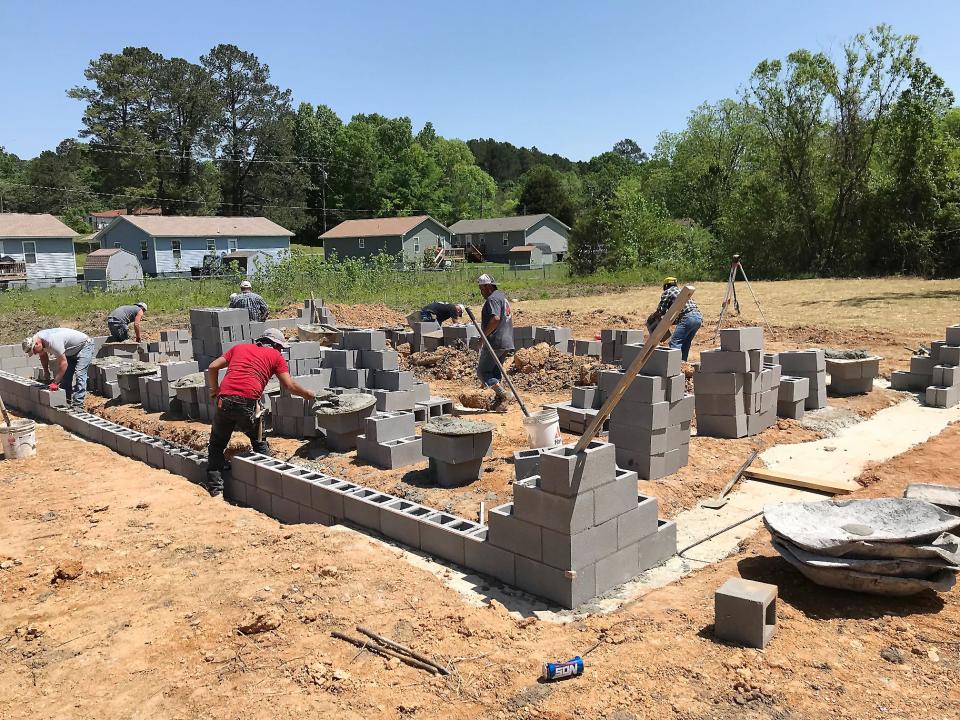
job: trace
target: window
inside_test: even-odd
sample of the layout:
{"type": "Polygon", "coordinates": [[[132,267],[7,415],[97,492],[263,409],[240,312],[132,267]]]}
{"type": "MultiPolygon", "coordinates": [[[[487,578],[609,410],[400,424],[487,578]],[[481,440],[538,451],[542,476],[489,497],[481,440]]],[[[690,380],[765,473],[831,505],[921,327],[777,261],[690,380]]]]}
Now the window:
{"type": "Polygon", "coordinates": [[[24,241],[23,244],[24,262],[27,264],[36,264],[37,260],[36,249],[36,245],[35,241],[24,241]]]}
{"type": "Polygon", "coordinates": [[[466,233],[465,238],[466,243],[472,243],[472,234],[467,234],[466,233]]]}
{"type": "Polygon", "coordinates": [[[173,258],[178,259],[182,258],[181,247],[181,240],[172,240],[171,242],[172,254],[173,258]]]}
{"type": "Polygon", "coordinates": [[[4,242],[0,241],[0,255],[1,257],[4,253],[4,248],[3,243],[4,242]]]}
{"type": "Polygon", "coordinates": [[[413,238],[414,246],[414,253],[418,253],[420,252],[420,248],[419,237],[417,236],[413,238]]]}
{"type": "Polygon", "coordinates": [[[213,239],[208,239],[207,242],[207,252],[216,252],[216,241],[213,239]]]}
{"type": "Polygon", "coordinates": [[[365,243],[364,238],[359,238],[358,241],[358,245],[359,249],[364,249],[365,247],[365,243]]]}
{"type": "Polygon", "coordinates": [[[509,246],[509,233],[507,232],[503,232],[502,234],[503,246],[509,246]]]}
{"type": "Polygon", "coordinates": [[[115,242],[114,241],[113,246],[115,249],[120,248],[121,248],[121,243],[119,242],[115,242]]]}
{"type": "Polygon", "coordinates": [[[146,240],[140,240],[140,250],[141,258],[145,260],[149,258],[148,244],[146,240]]]}
{"type": "Polygon", "coordinates": [[[228,239],[228,251],[232,253],[237,251],[238,247],[238,239],[228,239]]]}

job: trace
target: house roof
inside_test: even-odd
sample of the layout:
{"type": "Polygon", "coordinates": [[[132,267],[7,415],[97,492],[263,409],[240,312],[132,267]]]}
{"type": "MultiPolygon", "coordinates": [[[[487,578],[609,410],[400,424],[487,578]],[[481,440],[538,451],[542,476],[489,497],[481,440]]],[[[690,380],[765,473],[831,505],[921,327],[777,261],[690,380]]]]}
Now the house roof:
{"type": "MultiPolygon", "coordinates": [[[[549,214],[526,215],[509,217],[461,220],[450,226],[450,231],[456,234],[498,232],[508,232],[526,230],[548,217],[554,217],[549,214]]],[[[560,221],[552,218],[569,230],[570,228],[560,221]]]]}
{"type": "Polygon", "coordinates": [[[533,245],[523,245],[511,248],[509,252],[514,253],[529,253],[535,250],[542,249],[533,245]]]}
{"type": "Polygon", "coordinates": [[[117,254],[126,252],[119,248],[111,248],[109,249],[98,249],[88,254],[85,260],[84,269],[102,269],[107,268],[110,258],[117,254]]]}
{"type": "Polygon", "coordinates": [[[125,209],[115,209],[88,213],[93,217],[111,218],[128,215],[141,216],[145,215],[158,216],[162,214],[161,208],[149,208],[144,207],[135,209],[130,213],[125,209]]]}
{"type": "Polygon", "coordinates": [[[95,239],[102,237],[120,222],[128,222],[153,237],[209,237],[222,236],[229,237],[256,236],[260,237],[293,236],[292,232],[264,217],[175,216],[142,216],[120,215],[118,220],[99,231],[95,239]]]}
{"type": "Polygon", "coordinates": [[[77,237],[77,233],[51,214],[5,213],[0,213],[0,238],[70,238],[77,237]]]}
{"type": "Polygon", "coordinates": [[[446,227],[428,215],[348,220],[341,223],[322,235],[320,239],[375,237],[403,235],[411,230],[426,220],[431,220],[447,231],[446,227]]]}

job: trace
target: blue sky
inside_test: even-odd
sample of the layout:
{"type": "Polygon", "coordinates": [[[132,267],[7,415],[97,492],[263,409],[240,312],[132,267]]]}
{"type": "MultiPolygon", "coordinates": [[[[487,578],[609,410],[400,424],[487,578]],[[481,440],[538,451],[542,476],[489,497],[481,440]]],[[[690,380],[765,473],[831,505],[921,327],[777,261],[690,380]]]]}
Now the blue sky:
{"type": "Polygon", "coordinates": [[[429,119],[444,137],[491,137],[583,160],[608,149],[620,138],[631,137],[650,150],[661,130],[681,130],[692,107],[736,94],[760,59],[778,57],[800,47],[837,53],[846,39],[882,21],[920,37],[921,55],[960,95],[960,54],[957,50],[960,4],[957,0],[885,1],[844,0],[669,2],[540,2],[488,0],[482,3],[353,0],[349,2],[167,0],[163,2],[0,0],[0,142],[7,150],[28,158],[78,133],[83,104],[66,98],[65,89],[82,82],[87,62],[101,53],[120,51],[125,45],[144,45],[162,54],[195,60],[216,43],[233,42],[270,65],[274,82],[293,91],[295,100],[329,104],[345,120],[358,111],[410,116],[417,128],[429,119]]]}

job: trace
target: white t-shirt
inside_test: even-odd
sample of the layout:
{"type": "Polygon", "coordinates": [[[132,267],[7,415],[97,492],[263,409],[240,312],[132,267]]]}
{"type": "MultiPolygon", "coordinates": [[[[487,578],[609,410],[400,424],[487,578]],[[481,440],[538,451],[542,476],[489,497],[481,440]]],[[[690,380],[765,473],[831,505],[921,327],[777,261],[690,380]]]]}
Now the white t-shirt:
{"type": "Polygon", "coordinates": [[[78,354],[86,342],[90,340],[89,336],[77,330],[66,328],[53,328],[40,331],[34,336],[45,341],[45,348],[48,355],[52,355],[57,358],[64,355],[72,357],[78,354]]]}

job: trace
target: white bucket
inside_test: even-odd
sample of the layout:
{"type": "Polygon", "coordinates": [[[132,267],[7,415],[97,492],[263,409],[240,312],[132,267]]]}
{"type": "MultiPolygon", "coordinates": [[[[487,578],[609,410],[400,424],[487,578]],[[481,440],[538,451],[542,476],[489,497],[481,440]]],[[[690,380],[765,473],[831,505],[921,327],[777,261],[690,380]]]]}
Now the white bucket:
{"type": "Polygon", "coordinates": [[[531,449],[544,448],[562,445],[562,438],[560,432],[558,411],[554,409],[547,409],[523,418],[523,426],[527,433],[531,449]]]}
{"type": "Polygon", "coordinates": [[[0,421],[0,445],[1,443],[5,459],[20,459],[35,456],[36,450],[35,421],[27,419],[17,419],[12,422],[9,428],[4,421],[0,421]]]}

